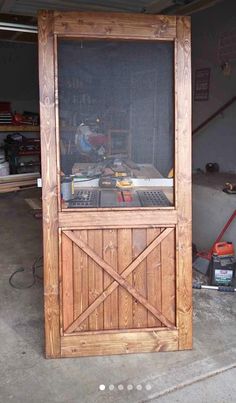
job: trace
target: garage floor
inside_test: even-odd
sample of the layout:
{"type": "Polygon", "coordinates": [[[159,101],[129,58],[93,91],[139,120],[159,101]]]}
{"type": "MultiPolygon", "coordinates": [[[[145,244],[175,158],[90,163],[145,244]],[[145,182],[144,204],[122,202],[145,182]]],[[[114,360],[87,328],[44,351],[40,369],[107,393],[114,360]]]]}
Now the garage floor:
{"type": "MultiPolygon", "coordinates": [[[[18,290],[9,286],[8,279],[12,272],[23,266],[29,269],[34,259],[41,254],[41,221],[34,218],[31,210],[24,199],[28,197],[36,197],[38,190],[34,191],[25,191],[14,194],[0,195],[0,254],[1,258],[0,263],[0,341],[0,402],[31,403],[44,403],[129,402],[211,402],[218,403],[235,401],[236,385],[235,381],[236,371],[236,326],[235,322],[236,306],[236,294],[223,294],[212,291],[194,291],[194,347],[193,351],[131,355],[127,356],[95,357],[75,359],[44,360],[43,347],[43,311],[42,284],[39,279],[31,289],[18,290]],[[99,390],[99,385],[105,385],[105,390],[99,390]]],[[[16,279],[17,283],[30,281],[30,274],[20,273],[16,279]]]]}

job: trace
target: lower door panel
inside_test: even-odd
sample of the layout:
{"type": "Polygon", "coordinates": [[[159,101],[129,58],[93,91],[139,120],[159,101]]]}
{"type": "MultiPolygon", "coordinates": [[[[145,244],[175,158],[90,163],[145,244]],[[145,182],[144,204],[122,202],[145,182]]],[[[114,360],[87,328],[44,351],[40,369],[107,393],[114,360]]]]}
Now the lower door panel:
{"type": "Polygon", "coordinates": [[[112,354],[148,351],[171,350],[177,349],[176,311],[175,228],[149,228],[66,230],[61,230],[60,304],[61,314],[61,341],[62,355],[66,356],[75,355],[112,354]]]}

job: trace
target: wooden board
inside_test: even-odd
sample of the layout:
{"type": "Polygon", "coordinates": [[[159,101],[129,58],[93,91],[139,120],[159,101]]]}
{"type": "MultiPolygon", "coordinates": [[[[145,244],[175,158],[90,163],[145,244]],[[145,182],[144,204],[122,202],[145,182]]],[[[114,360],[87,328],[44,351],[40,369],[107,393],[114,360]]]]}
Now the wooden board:
{"type": "Polygon", "coordinates": [[[0,125],[0,132],[38,132],[40,131],[40,127],[39,126],[27,125],[18,125],[20,126],[14,125],[0,125]]]}
{"type": "Polygon", "coordinates": [[[63,316],[63,324],[64,334],[71,334],[86,331],[95,331],[130,328],[131,329],[146,328],[161,325],[172,328],[175,321],[175,258],[172,254],[174,247],[174,228],[167,228],[150,230],[146,228],[129,230],[120,229],[88,230],[70,230],[62,231],[61,255],[62,265],[62,279],[63,285],[61,293],[63,316]],[[150,265],[148,271],[152,270],[152,276],[147,276],[147,261],[150,265]],[[162,280],[163,288],[160,287],[160,273],[165,273],[162,280]],[[160,249],[163,245],[164,251],[161,260],[160,249]],[[171,294],[171,305],[168,306],[169,294],[171,294]],[[148,326],[148,315],[153,319],[148,326]],[[147,243],[148,234],[153,234],[147,243]],[[148,292],[151,288],[151,293],[148,300],[148,292]],[[159,259],[153,263],[153,257],[159,259]],[[161,307],[160,300],[164,301],[161,307]],[[164,285],[166,281],[167,290],[164,285]]]}
{"type": "Polygon", "coordinates": [[[99,334],[68,336],[61,337],[61,345],[62,357],[68,357],[87,356],[100,355],[123,354],[137,353],[141,351],[146,352],[174,351],[178,349],[178,334],[177,330],[164,330],[157,328],[151,331],[144,330],[140,332],[121,332],[113,334],[111,333],[99,334]]]}
{"type": "Polygon", "coordinates": [[[58,231],[58,214],[57,191],[57,170],[56,153],[55,122],[55,99],[54,76],[54,52],[53,29],[53,12],[48,11],[40,13],[39,18],[39,30],[38,34],[39,46],[39,70],[40,92],[41,143],[41,159],[43,184],[42,191],[43,215],[44,274],[44,302],[45,324],[45,348],[47,357],[58,357],[61,355],[60,348],[60,325],[59,320],[60,316],[59,301],[59,282],[58,269],[59,261],[58,250],[59,246],[58,231]]]}
{"type": "Polygon", "coordinates": [[[128,39],[141,39],[152,40],[156,39],[161,40],[173,40],[176,35],[176,17],[170,16],[149,15],[121,13],[85,13],[69,12],[65,13],[59,12],[55,12],[54,27],[56,34],[64,36],[93,38],[128,39]]]}
{"type": "Polygon", "coordinates": [[[179,349],[192,349],[192,231],[191,233],[192,225],[191,181],[191,75],[191,44],[190,17],[177,17],[177,24],[176,59],[176,93],[178,97],[176,100],[176,134],[177,138],[176,159],[176,168],[178,173],[176,176],[176,209],[178,213],[177,237],[176,241],[177,249],[177,264],[176,268],[177,292],[177,325],[179,329],[179,349]]]}

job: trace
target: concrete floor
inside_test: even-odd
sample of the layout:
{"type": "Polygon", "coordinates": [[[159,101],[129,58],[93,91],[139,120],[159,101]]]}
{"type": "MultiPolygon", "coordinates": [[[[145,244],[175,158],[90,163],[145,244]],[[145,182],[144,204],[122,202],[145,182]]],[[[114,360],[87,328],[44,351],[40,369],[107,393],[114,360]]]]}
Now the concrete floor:
{"type": "MultiPolygon", "coordinates": [[[[41,254],[41,222],[33,217],[30,209],[23,199],[26,197],[36,197],[32,192],[26,191],[16,194],[0,195],[0,229],[1,233],[0,258],[0,341],[0,402],[31,403],[44,403],[144,402],[221,403],[235,401],[236,387],[235,379],[236,371],[236,327],[235,323],[236,303],[236,294],[223,294],[212,291],[194,291],[194,351],[129,355],[125,356],[94,357],[75,359],[45,360],[43,352],[43,340],[42,285],[39,280],[34,287],[26,290],[16,290],[9,286],[8,278],[15,269],[24,266],[29,268],[34,258],[41,254]],[[105,390],[99,390],[99,385],[105,385],[105,390]]],[[[29,274],[19,274],[18,282],[31,280],[29,274]]]]}

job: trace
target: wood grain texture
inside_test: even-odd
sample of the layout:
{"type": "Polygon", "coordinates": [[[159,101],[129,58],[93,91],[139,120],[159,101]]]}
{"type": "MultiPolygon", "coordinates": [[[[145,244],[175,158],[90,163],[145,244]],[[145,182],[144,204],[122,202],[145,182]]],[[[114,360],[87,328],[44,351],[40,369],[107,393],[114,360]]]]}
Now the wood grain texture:
{"type": "Polygon", "coordinates": [[[133,228],[161,226],[165,227],[177,224],[177,212],[173,210],[143,210],[135,211],[137,210],[129,211],[124,209],[121,211],[99,211],[87,212],[85,211],[77,213],[68,211],[59,213],[59,225],[63,228],[85,229],[92,228],[133,228]]]}
{"type": "Polygon", "coordinates": [[[56,158],[55,123],[54,74],[54,52],[53,33],[54,25],[52,12],[43,12],[39,14],[39,31],[38,35],[39,45],[39,69],[40,91],[40,107],[41,129],[41,162],[43,187],[42,192],[43,214],[43,239],[44,261],[44,302],[45,324],[45,348],[47,357],[60,357],[60,334],[59,311],[58,262],[59,258],[58,253],[58,216],[57,193],[56,158]]]}
{"type": "MultiPolygon", "coordinates": [[[[108,230],[103,230],[103,257],[104,261],[110,264],[115,271],[117,271],[117,230],[112,229],[108,230]]],[[[104,302],[104,329],[118,329],[118,289],[116,289],[108,296],[104,302]]],[[[108,273],[104,273],[104,290],[112,283],[113,279],[108,273]]]]}
{"type": "MultiPolygon", "coordinates": [[[[73,243],[73,277],[74,307],[74,312],[73,317],[74,321],[88,306],[89,296],[89,275],[88,258],[86,254],[79,248],[73,243]]],[[[78,231],[77,235],[82,241],[87,242],[87,233],[86,229],[81,231],[78,231]]],[[[85,320],[81,325],[80,329],[76,330],[84,330],[82,331],[88,330],[88,320],[85,320]]]]}
{"type": "Polygon", "coordinates": [[[115,13],[61,12],[55,12],[55,33],[65,36],[72,36],[87,38],[129,39],[164,40],[174,40],[176,33],[176,16],[145,15],[139,14],[115,13]]]}
{"type": "MultiPolygon", "coordinates": [[[[161,265],[160,244],[147,256],[147,282],[148,286],[147,289],[147,297],[149,302],[156,307],[162,312],[162,308],[161,301],[162,303],[161,285],[161,273],[162,269],[161,265]]],[[[147,242],[148,244],[154,240],[161,232],[161,228],[151,228],[147,230],[147,242]]],[[[148,327],[154,327],[161,326],[161,322],[156,318],[148,311],[148,327]]]]}
{"type": "Polygon", "coordinates": [[[190,23],[188,18],[184,17],[96,13],[81,13],[41,12],[39,18],[39,56],[41,136],[43,194],[44,273],[46,357],[118,354],[137,352],[188,349],[192,347],[192,289],[191,266],[191,76],[190,53],[190,23]],[[159,208],[102,209],[70,211],[60,211],[59,172],[59,141],[57,105],[58,95],[55,86],[57,72],[56,63],[56,50],[57,34],[64,37],[133,40],[175,40],[175,207],[159,208]],[[60,323],[66,327],[66,331],[77,333],[60,336],[60,323]],[[163,323],[172,329],[163,328],[163,323]],[[154,326],[151,332],[148,326],[154,326]],[[61,297],[59,301],[59,285],[61,297]],[[160,228],[166,228],[162,233],[160,228]]]}
{"type": "MultiPolygon", "coordinates": [[[[172,330],[175,326],[156,308],[151,305],[142,294],[129,283],[127,282],[126,277],[133,272],[133,271],[147,256],[154,248],[162,242],[164,238],[170,234],[174,230],[171,228],[166,228],[151,244],[147,246],[127,268],[120,274],[118,273],[97,254],[92,248],[93,243],[92,242],[88,245],[81,240],[71,231],[64,231],[65,235],[84,251],[95,264],[104,270],[112,277],[114,281],[95,299],[91,303],[87,310],[80,315],[66,330],[67,333],[71,333],[89,316],[100,307],[102,302],[117,288],[119,284],[124,288],[140,303],[147,309],[166,326],[172,330]]],[[[94,283],[91,283],[90,290],[94,291],[94,283]]],[[[95,231],[91,231],[93,235],[95,231]]]]}
{"type": "Polygon", "coordinates": [[[163,241],[160,246],[161,252],[161,301],[162,311],[165,316],[174,324],[176,320],[176,275],[175,266],[176,262],[175,257],[175,234],[173,230],[163,241]]]}
{"type": "MultiPolygon", "coordinates": [[[[118,268],[120,274],[131,264],[132,260],[132,229],[118,229],[118,268]]],[[[119,328],[121,329],[130,328],[131,330],[133,324],[133,320],[132,303],[133,299],[131,295],[123,288],[119,286],[119,328]]],[[[129,283],[133,286],[132,279],[132,274],[130,274],[126,278],[129,283]]]]}
{"type": "MultiPolygon", "coordinates": [[[[103,270],[96,261],[90,257],[88,257],[89,281],[89,305],[92,304],[103,291],[103,270]]],[[[92,230],[88,232],[88,246],[98,255],[96,256],[102,257],[102,230],[92,230]]],[[[99,304],[95,310],[91,314],[89,317],[89,330],[103,329],[104,325],[103,310],[103,304],[99,304]]]]}
{"type": "MultiPolygon", "coordinates": [[[[144,259],[136,268],[133,272],[133,280],[132,278],[134,288],[138,290],[142,296],[143,295],[146,299],[147,293],[147,284],[146,259],[144,259]]],[[[133,326],[136,328],[142,327],[147,328],[147,316],[148,312],[144,305],[140,304],[138,300],[133,299],[133,326]]],[[[146,229],[133,229],[132,233],[133,243],[132,241],[133,251],[133,258],[135,258],[145,249],[146,245],[146,229]]]]}
{"type": "Polygon", "coordinates": [[[63,317],[63,329],[65,330],[73,321],[74,299],[74,294],[73,289],[74,291],[73,280],[73,244],[71,240],[62,233],[62,282],[63,286],[62,293],[63,317]]]}
{"type": "Polygon", "coordinates": [[[177,326],[179,330],[179,349],[188,349],[192,348],[192,236],[191,231],[192,227],[191,196],[191,49],[190,26],[190,19],[187,17],[178,17],[177,21],[176,60],[176,80],[175,84],[177,96],[176,105],[176,128],[178,140],[176,146],[176,168],[177,172],[176,179],[176,191],[177,197],[176,206],[178,214],[178,221],[176,237],[177,251],[177,260],[176,265],[177,275],[176,279],[177,283],[177,326]]]}
{"type": "Polygon", "coordinates": [[[178,332],[175,330],[168,330],[160,331],[128,332],[108,333],[89,335],[64,336],[61,340],[61,347],[62,357],[92,356],[95,355],[124,354],[146,352],[173,351],[178,349],[178,332]]]}

